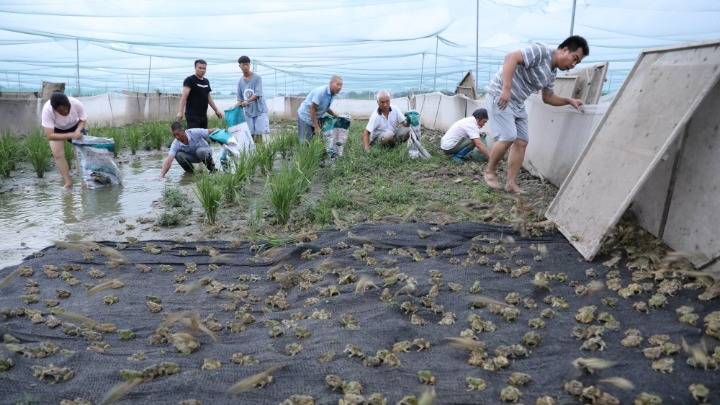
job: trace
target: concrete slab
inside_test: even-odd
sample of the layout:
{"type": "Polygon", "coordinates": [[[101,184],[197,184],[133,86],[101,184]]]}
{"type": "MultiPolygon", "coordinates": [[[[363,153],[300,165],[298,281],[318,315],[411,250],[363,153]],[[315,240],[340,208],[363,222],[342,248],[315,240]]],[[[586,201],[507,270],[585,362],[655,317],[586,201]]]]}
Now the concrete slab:
{"type": "Polygon", "coordinates": [[[587,260],[595,256],[606,233],[617,221],[673,143],[700,104],[708,95],[718,81],[720,74],[720,42],[712,42],[643,52],[566,180],[545,215],[557,224],[559,229],[587,260]]]}

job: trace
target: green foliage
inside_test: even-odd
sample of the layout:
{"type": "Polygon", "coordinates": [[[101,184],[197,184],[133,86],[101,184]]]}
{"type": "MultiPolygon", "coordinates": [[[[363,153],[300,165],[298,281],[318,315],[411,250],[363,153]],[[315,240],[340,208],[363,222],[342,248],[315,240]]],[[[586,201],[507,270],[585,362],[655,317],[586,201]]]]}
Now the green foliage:
{"type": "Polygon", "coordinates": [[[241,177],[236,176],[234,172],[223,172],[215,175],[217,182],[218,187],[221,189],[223,197],[226,203],[230,204],[234,204],[238,199],[240,190],[243,182],[241,177]]]}
{"type": "Polygon", "coordinates": [[[299,169],[308,180],[312,179],[317,171],[324,152],[324,142],[318,137],[314,137],[309,143],[298,145],[296,152],[295,161],[296,161],[299,169]]]}
{"type": "Polygon", "coordinates": [[[145,147],[149,150],[155,149],[156,150],[160,150],[169,142],[171,135],[169,125],[163,122],[146,123],[143,127],[145,135],[145,147]]]}
{"type": "Polygon", "coordinates": [[[9,177],[11,173],[11,171],[15,169],[16,163],[21,159],[22,148],[19,140],[6,131],[0,138],[0,176],[9,177]]]}
{"type": "Polygon", "coordinates": [[[128,128],[127,127],[126,136],[127,143],[130,149],[132,154],[135,155],[140,145],[141,137],[141,133],[139,128],[132,126],[128,128]]]}
{"type": "Polygon", "coordinates": [[[267,174],[271,172],[273,167],[275,152],[276,152],[275,147],[273,142],[269,142],[256,145],[256,149],[254,155],[255,159],[263,174],[267,174]]]}
{"type": "Polygon", "coordinates": [[[125,147],[125,134],[123,130],[119,128],[111,128],[109,132],[109,137],[113,139],[114,143],[114,147],[113,152],[115,157],[117,158],[122,149],[125,147]]]}
{"type": "Polygon", "coordinates": [[[258,163],[255,155],[247,153],[241,153],[238,158],[233,161],[234,169],[234,174],[238,179],[238,181],[242,184],[248,181],[254,176],[256,169],[258,163]]]}
{"type": "Polygon", "coordinates": [[[38,178],[43,178],[46,171],[49,167],[52,155],[47,137],[39,130],[33,130],[30,135],[26,138],[25,143],[26,154],[36,173],[38,178]]]}
{"type": "Polygon", "coordinates": [[[299,142],[296,132],[286,131],[275,137],[273,141],[276,151],[281,153],[282,157],[286,158],[289,152],[293,150],[297,147],[299,142]]]}
{"type": "Polygon", "coordinates": [[[199,174],[195,184],[195,193],[201,204],[205,212],[205,216],[206,222],[213,224],[215,223],[222,196],[222,192],[221,188],[217,183],[216,177],[211,174],[199,174]]]}
{"type": "Polygon", "coordinates": [[[301,172],[296,164],[290,163],[284,163],[281,167],[279,171],[270,176],[267,183],[270,194],[270,201],[274,211],[277,222],[281,224],[287,223],[292,209],[299,201],[301,195],[307,186],[307,181],[305,175],[301,172]]]}

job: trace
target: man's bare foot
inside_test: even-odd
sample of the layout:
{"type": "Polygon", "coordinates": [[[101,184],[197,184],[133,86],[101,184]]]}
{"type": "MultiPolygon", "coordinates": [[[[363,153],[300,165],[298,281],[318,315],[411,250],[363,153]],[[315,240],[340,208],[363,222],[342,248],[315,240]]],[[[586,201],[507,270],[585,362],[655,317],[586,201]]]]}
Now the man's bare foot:
{"type": "Polygon", "coordinates": [[[65,183],[63,187],[66,189],[71,189],[73,186],[72,182],[68,183],[65,183]]]}
{"type": "Polygon", "coordinates": [[[497,178],[496,174],[487,171],[483,171],[483,176],[484,180],[489,187],[496,190],[499,190],[500,188],[497,178]]]}
{"type": "Polygon", "coordinates": [[[525,191],[516,184],[507,184],[505,188],[506,191],[513,194],[525,194],[525,191]]]}

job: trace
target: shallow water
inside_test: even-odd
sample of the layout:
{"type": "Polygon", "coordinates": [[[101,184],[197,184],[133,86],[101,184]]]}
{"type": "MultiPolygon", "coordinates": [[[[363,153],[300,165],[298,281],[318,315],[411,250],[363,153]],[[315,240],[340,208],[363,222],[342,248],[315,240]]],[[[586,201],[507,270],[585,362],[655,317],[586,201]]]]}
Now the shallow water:
{"type": "Polygon", "coordinates": [[[77,171],[73,169],[74,188],[66,191],[57,172],[52,166],[42,179],[37,178],[30,166],[21,166],[19,171],[13,172],[11,179],[2,179],[0,185],[0,269],[18,263],[26,256],[52,244],[52,240],[125,240],[126,234],[116,232],[121,219],[148,217],[154,220],[157,214],[152,209],[159,206],[158,202],[166,184],[189,186],[191,178],[183,173],[179,165],[174,164],[164,180],[159,178],[160,166],[165,155],[159,152],[146,152],[136,156],[122,155],[118,161],[123,181],[123,186],[88,189],[81,187],[77,171]]]}

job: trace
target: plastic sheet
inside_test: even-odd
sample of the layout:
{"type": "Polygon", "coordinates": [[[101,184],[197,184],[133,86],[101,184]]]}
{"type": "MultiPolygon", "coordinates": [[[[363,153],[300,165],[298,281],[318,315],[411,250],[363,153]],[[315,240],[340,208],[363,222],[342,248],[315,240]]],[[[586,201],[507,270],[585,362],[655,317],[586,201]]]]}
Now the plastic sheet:
{"type": "Polygon", "coordinates": [[[108,138],[104,138],[85,135],[79,140],[73,140],[72,142],[77,152],[78,165],[83,181],[88,188],[96,188],[121,184],[121,178],[119,170],[113,159],[114,141],[108,138]]]}

